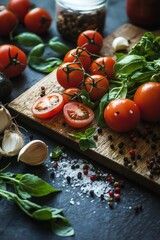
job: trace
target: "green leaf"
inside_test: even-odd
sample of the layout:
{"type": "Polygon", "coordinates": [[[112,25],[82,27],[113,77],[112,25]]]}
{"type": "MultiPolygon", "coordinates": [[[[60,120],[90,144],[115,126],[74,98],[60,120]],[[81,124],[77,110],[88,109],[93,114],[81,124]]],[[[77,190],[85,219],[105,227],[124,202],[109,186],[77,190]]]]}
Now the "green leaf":
{"type": "Polygon", "coordinates": [[[59,66],[62,62],[62,60],[58,58],[53,57],[49,58],[44,58],[40,57],[30,56],[28,63],[30,67],[37,71],[44,73],[49,73],[51,72],[59,66]]]}
{"type": "Polygon", "coordinates": [[[106,127],[106,123],[104,119],[104,110],[107,105],[109,102],[109,93],[106,93],[101,99],[99,105],[96,110],[95,113],[95,118],[98,126],[104,128],[106,127]]]}
{"type": "Polygon", "coordinates": [[[38,220],[48,220],[52,219],[52,212],[50,208],[46,207],[39,209],[35,211],[32,213],[32,217],[38,220]]]}
{"type": "Polygon", "coordinates": [[[91,101],[90,96],[89,98],[89,93],[85,90],[83,89],[81,92],[80,96],[83,104],[91,108],[92,109],[94,109],[98,104],[98,102],[95,103],[91,101]]]}
{"type": "Polygon", "coordinates": [[[62,147],[58,146],[54,148],[53,149],[51,153],[50,152],[50,157],[54,159],[59,158],[63,152],[62,147]]]}
{"type": "Polygon", "coordinates": [[[0,189],[5,190],[6,190],[6,184],[1,178],[0,180],[0,189]]]}
{"type": "Polygon", "coordinates": [[[111,101],[115,99],[124,98],[126,98],[127,94],[127,86],[123,85],[119,87],[116,87],[112,88],[109,92],[109,101],[111,101]]]}
{"type": "Polygon", "coordinates": [[[52,227],[52,231],[57,235],[63,237],[69,237],[74,235],[74,230],[70,223],[69,223],[68,219],[60,215],[55,215],[55,218],[50,221],[52,227]]]}
{"type": "Polygon", "coordinates": [[[23,191],[20,187],[20,186],[14,184],[14,187],[15,191],[21,198],[26,199],[31,198],[31,195],[25,191],[23,191]]]}
{"type": "MultiPolygon", "coordinates": [[[[42,44],[39,44],[32,48],[28,56],[28,59],[33,56],[37,57],[41,57],[43,54],[45,50],[45,44],[41,43],[42,44]]],[[[28,61],[30,61],[29,59],[28,61]]]]}
{"type": "Polygon", "coordinates": [[[77,139],[85,138],[85,134],[81,132],[79,132],[74,134],[68,133],[68,135],[77,139]]]}
{"type": "Polygon", "coordinates": [[[58,41],[57,37],[55,37],[51,39],[48,44],[49,44],[49,47],[54,51],[60,54],[66,55],[65,54],[70,50],[69,47],[65,44],[63,43],[58,41]]]}
{"type": "Polygon", "coordinates": [[[33,33],[27,32],[23,32],[25,33],[22,33],[18,35],[17,35],[12,39],[18,43],[28,47],[32,47],[37,45],[38,44],[43,43],[43,40],[37,35],[33,33]]]}
{"type": "Polygon", "coordinates": [[[89,138],[85,138],[87,139],[80,139],[79,141],[79,145],[81,150],[84,151],[88,150],[90,148],[96,148],[96,144],[95,141],[89,138]]]}
{"type": "Polygon", "coordinates": [[[126,55],[118,59],[114,66],[114,68],[117,76],[118,75],[123,74],[127,74],[127,75],[131,74],[137,70],[143,68],[147,63],[144,57],[143,56],[133,55],[126,55]]]}
{"type": "Polygon", "coordinates": [[[38,197],[45,196],[51,193],[59,192],[61,190],[58,190],[54,188],[49,184],[40,178],[32,174],[24,174],[19,180],[19,186],[20,190],[24,191],[31,195],[31,196],[38,197]]]}
{"type": "Polygon", "coordinates": [[[88,138],[92,137],[96,130],[96,128],[90,128],[86,129],[85,133],[84,133],[86,137],[87,138],[88,138]]]}

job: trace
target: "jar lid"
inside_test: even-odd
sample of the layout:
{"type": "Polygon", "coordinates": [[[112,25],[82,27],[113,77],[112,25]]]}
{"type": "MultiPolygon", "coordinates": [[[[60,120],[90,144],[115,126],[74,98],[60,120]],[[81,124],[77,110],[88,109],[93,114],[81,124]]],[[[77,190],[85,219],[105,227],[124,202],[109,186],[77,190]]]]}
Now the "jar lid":
{"type": "Polygon", "coordinates": [[[101,7],[105,5],[108,1],[108,0],[80,0],[81,1],[73,0],[56,0],[57,3],[63,7],[71,10],[72,11],[88,11],[96,9],[101,7]]]}

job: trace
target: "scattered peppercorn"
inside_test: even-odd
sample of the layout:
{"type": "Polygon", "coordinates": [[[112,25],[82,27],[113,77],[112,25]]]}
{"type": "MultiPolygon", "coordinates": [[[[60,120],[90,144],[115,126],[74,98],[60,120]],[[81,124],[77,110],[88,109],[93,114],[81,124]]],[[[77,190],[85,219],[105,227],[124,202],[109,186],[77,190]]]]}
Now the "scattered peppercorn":
{"type": "Polygon", "coordinates": [[[102,128],[99,127],[97,130],[99,135],[100,134],[102,133],[102,128]]]}
{"type": "Polygon", "coordinates": [[[94,190],[90,190],[90,196],[93,197],[94,197],[94,190]]]}
{"type": "Polygon", "coordinates": [[[80,172],[79,171],[77,175],[78,179],[82,179],[82,173],[80,172]]]}
{"type": "Polygon", "coordinates": [[[70,184],[71,180],[71,177],[69,176],[67,176],[66,179],[69,184],[70,184]]]}
{"type": "Polygon", "coordinates": [[[50,173],[50,177],[53,179],[55,177],[55,173],[53,171],[50,173]]]}

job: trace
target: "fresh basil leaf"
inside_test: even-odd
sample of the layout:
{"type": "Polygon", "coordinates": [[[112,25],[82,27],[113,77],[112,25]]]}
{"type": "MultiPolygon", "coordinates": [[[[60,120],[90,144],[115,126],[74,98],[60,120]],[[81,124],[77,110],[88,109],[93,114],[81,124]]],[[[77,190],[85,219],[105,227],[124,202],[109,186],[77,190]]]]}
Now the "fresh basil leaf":
{"type": "Polygon", "coordinates": [[[59,157],[60,157],[63,152],[61,147],[59,146],[58,146],[54,148],[50,154],[50,157],[54,159],[58,158],[59,157]]]}
{"type": "Polygon", "coordinates": [[[41,43],[32,48],[30,52],[29,51],[28,59],[33,56],[37,57],[41,57],[43,54],[45,50],[45,44],[41,43]]]}
{"type": "Polygon", "coordinates": [[[106,127],[106,123],[104,119],[104,110],[107,105],[109,102],[109,93],[106,93],[101,99],[99,105],[96,109],[95,112],[95,118],[98,126],[104,128],[106,127]]]}
{"type": "Polygon", "coordinates": [[[31,56],[29,59],[28,63],[30,67],[37,71],[44,73],[49,73],[51,72],[59,66],[62,62],[62,60],[58,58],[53,57],[49,58],[45,58],[39,57],[31,56]]]}
{"type": "Polygon", "coordinates": [[[43,42],[42,38],[41,38],[37,35],[33,33],[27,32],[23,32],[25,33],[21,33],[15,36],[15,37],[12,39],[18,43],[28,47],[32,47],[37,45],[38,44],[43,43],[43,42]]]}
{"type": "Polygon", "coordinates": [[[84,133],[87,138],[88,138],[92,137],[96,130],[96,128],[89,128],[85,130],[85,133],[84,133]]]}
{"type": "Polygon", "coordinates": [[[65,237],[69,237],[74,235],[74,230],[70,223],[69,223],[68,219],[60,215],[55,215],[55,217],[50,221],[52,229],[53,232],[58,236],[65,237]]]}
{"type": "Polygon", "coordinates": [[[31,195],[25,191],[22,190],[19,186],[19,185],[14,184],[14,188],[16,193],[23,199],[26,199],[31,198],[31,195]]]}
{"type": "Polygon", "coordinates": [[[111,101],[115,99],[124,98],[126,98],[127,94],[127,86],[123,85],[120,87],[116,87],[112,88],[109,92],[109,101],[111,101]]]}
{"type": "Polygon", "coordinates": [[[20,190],[24,191],[28,193],[32,196],[37,197],[45,196],[51,193],[57,192],[61,191],[54,188],[49,184],[40,178],[32,174],[24,174],[19,180],[19,184],[20,190]]]}
{"type": "Polygon", "coordinates": [[[144,67],[147,63],[144,57],[143,56],[133,55],[128,55],[124,56],[117,60],[116,64],[115,62],[114,68],[116,73],[116,75],[125,74],[129,75],[136,71],[137,70],[138,70],[144,67]]]}
{"type": "Polygon", "coordinates": [[[58,39],[55,37],[56,38],[52,38],[49,42],[48,44],[51,49],[56,52],[60,54],[66,55],[65,54],[69,51],[69,47],[65,44],[56,40],[58,39]]]}
{"type": "Polygon", "coordinates": [[[6,188],[6,184],[1,178],[0,180],[0,189],[5,190],[6,190],[7,186],[6,188]]]}
{"type": "Polygon", "coordinates": [[[37,210],[32,213],[32,217],[38,220],[48,220],[52,219],[52,213],[51,209],[47,207],[43,207],[43,208],[37,210]]]}
{"type": "Polygon", "coordinates": [[[78,139],[85,138],[85,134],[81,132],[78,132],[74,134],[68,133],[69,136],[73,137],[78,139]]]}
{"type": "Polygon", "coordinates": [[[96,144],[95,141],[89,138],[85,138],[87,139],[80,139],[79,141],[79,145],[81,150],[84,151],[88,150],[90,148],[96,148],[96,144]]]}
{"type": "Polygon", "coordinates": [[[91,108],[92,109],[94,109],[98,104],[98,102],[95,103],[91,101],[90,96],[89,98],[89,93],[85,90],[83,89],[81,92],[80,96],[83,104],[91,108]]]}

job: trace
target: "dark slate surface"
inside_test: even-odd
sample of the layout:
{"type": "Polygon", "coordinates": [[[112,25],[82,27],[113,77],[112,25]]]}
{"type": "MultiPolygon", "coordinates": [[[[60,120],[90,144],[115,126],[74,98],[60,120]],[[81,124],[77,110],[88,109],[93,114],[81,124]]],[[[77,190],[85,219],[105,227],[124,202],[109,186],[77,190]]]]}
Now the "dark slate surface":
{"type": "MultiPolygon", "coordinates": [[[[91,240],[95,239],[104,240],[150,240],[159,239],[160,233],[160,208],[159,197],[150,191],[128,180],[123,178],[123,176],[113,172],[109,169],[96,165],[95,168],[113,175],[116,179],[125,179],[125,186],[122,191],[122,197],[120,202],[115,204],[112,210],[108,206],[107,201],[103,202],[99,198],[92,199],[86,195],[81,196],[79,187],[71,188],[70,186],[70,192],[66,192],[66,184],[63,183],[63,176],[60,177],[56,176],[53,185],[64,190],[54,198],[50,197],[43,199],[42,204],[49,205],[64,209],[65,216],[69,218],[75,230],[75,236],[65,239],[82,240],[91,240]],[[135,213],[134,209],[137,203],[142,203],[142,211],[135,213]],[[74,204],[69,203],[73,198],[74,204]]],[[[43,223],[32,220],[23,213],[13,202],[9,202],[3,199],[0,199],[0,240],[26,240],[30,239],[37,240],[43,240],[62,239],[50,232],[49,227],[43,223]]],[[[107,20],[106,24],[105,35],[113,31],[118,27],[128,21],[125,11],[125,0],[111,0],[109,4],[107,20]]],[[[50,177],[50,173],[46,165],[51,166],[50,159],[49,156],[45,165],[37,167],[30,167],[21,163],[17,163],[15,159],[2,159],[0,163],[1,168],[9,162],[12,162],[9,170],[15,172],[19,172],[23,173],[28,172],[36,174],[52,184],[52,180],[50,177]]],[[[14,80],[14,88],[9,101],[15,98],[42,78],[45,75],[32,71],[31,69],[27,68],[23,75],[14,80]]],[[[40,7],[43,7],[49,10],[53,17],[53,24],[48,34],[42,37],[46,40],[57,34],[55,27],[54,0],[37,1],[31,1],[35,3],[40,7]]],[[[59,143],[45,137],[45,135],[33,130],[22,124],[21,124],[29,133],[24,132],[27,141],[31,133],[35,139],[40,139],[46,142],[49,147],[49,151],[51,151],[53,147],[58,145],[59,143]]],[[[91,160],[69,149],[65,149],[66,161],[70,160],[78,162],[78,159],[85,161],[89,160],[93,164],[91,160]]],[[[6,39],[0,39],[0,43],[9,41],[6,39]]],[[[7,0],[1,0],[1,4],[6,4],[7,0]]],[[[24,31],[23,26],[19,31],[24,31]]]]}

